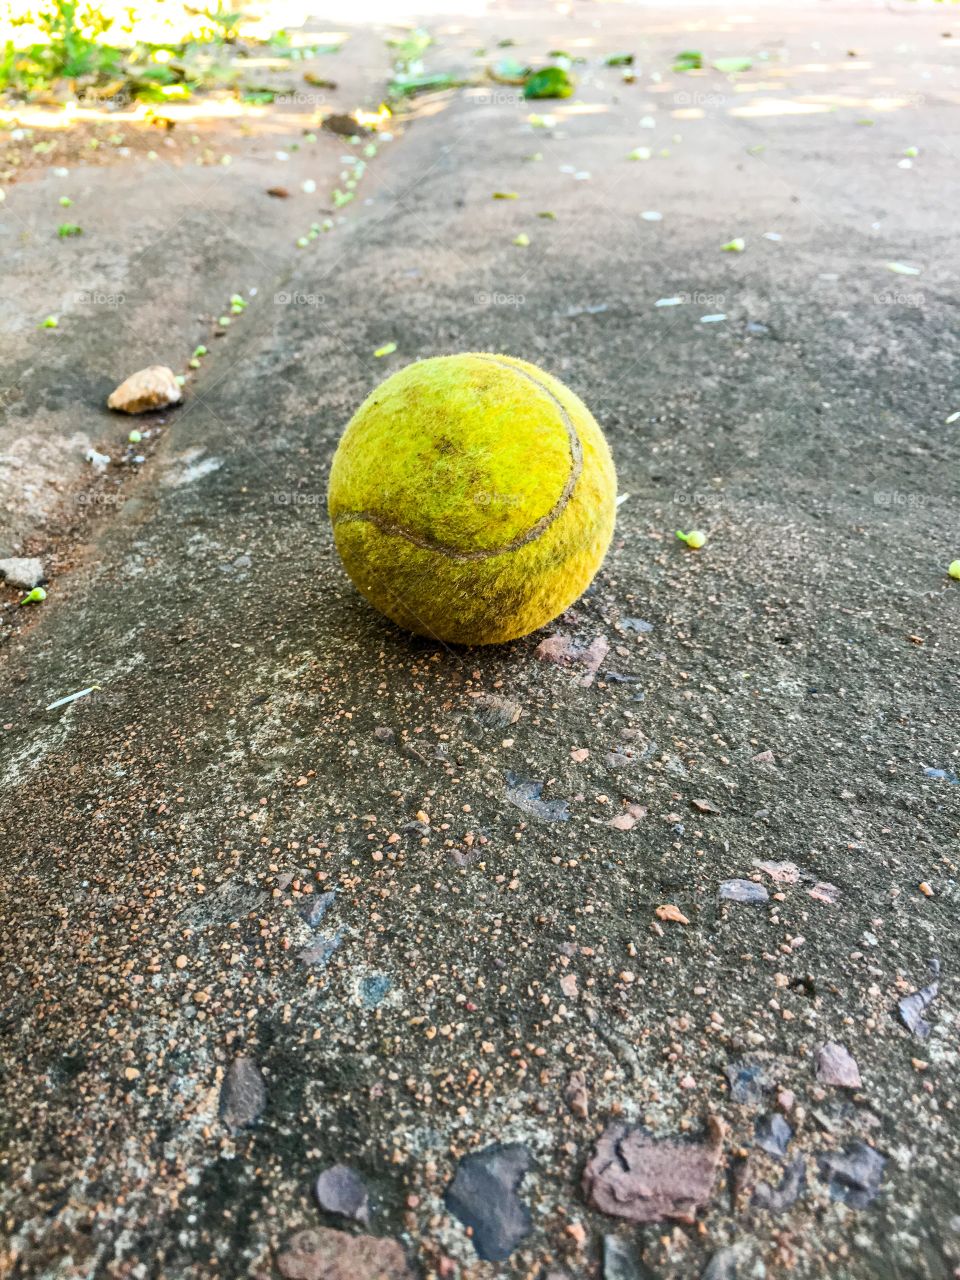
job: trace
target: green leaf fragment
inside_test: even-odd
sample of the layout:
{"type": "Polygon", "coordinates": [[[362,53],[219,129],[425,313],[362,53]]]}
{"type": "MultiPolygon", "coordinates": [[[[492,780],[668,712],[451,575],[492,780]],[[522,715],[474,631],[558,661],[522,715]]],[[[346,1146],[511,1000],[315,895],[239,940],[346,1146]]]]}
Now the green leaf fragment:
{"type": "Polygon", "coordinates": [[[525,82],[523,92],[526,99],[565,98],[571,96],[574,90],[574,82],[565,69],[558,67],[548,67],[536,73],[525,82]]]}
{"type": "Polygon", "coordinates": [[[904,150],[903,155],[909,158],[915,158],[920,155],[919,148],[915,146],[909,146],[904,150]]]}
{"type": "Polygon", "coordinates": [[[515,200],[519,198],[518,193],[514,192],[495,191],[492,196],[493,200],[515,200]]]}
{"type": "Polygon", "coordinates": [[[199,369],[201,366],[200,360],[195,357],[188,360],[188,367],[192,369],[199,369]]]}
{"type": "Polygon", "coordinates": [[[397,342],[388,342],[375,350],[373,354],[375,358],[381,358],[389,355],[397,350],[397,342]]]}
{"type": "Polygon", "coordinates": [[[41,602],[46,599],[47,592],[41,587],[34,587],[20,602],[21,605],[29,603],[41,602]]]}
{"type": "Polygon", "coordinates": [[[952,561],[948,568],[948,573],[951,578],[958,580],[960,580],[960,559],[952,561]]]}
{"type": "Polygon", "coordinates": [[[740,253],[744,251],[746,246],[743,238],[737,237],[727,242],[721,246],[721,251],[728,252],[740,253]]]}
{"type": "Polygon", "coordinates": [[[63,223],[58,228],[58,236],[61,238],[66,238],[78,236],[82,234],[82,229],[79,225],[70,223],[63,223]]]}
{"type": "Polygon", "coordinates": [[[520,233],[513,239],[512,243],[516,246],[521,247],[528,247],[530,243],[529,236],[525,233],[520,233]]]}
{"type": "Polygon", "coordinates": [[[673,66],[674,72],[684,72],[703,68],[703,56],[700,51],[688,50],[680,53],[675,56],[673,66]]]}
{"type": "Polygon", "coordinates": [[[628,154],[628,159],[634,161],[645,161],[650,159],[652,154],[651,149],[647,147],[637,147],[628,154]]]}
{"type": "Polygon", "coordinates": [[[226,316],[221,316],[218,320],[218,325],[225,328],[230,326],[231,322],[230,317],[226,316]]]}
{"type": "Polygon", "coordinates": [[[61,196],[59,199],[60,206],[65,208],[71,206],[73,202],[70,197],[66,196],[61,196]]]}
{"type": "Polygon", "coordinates": [[[731,74],[749,71],[752,67],[753,63],[751,58],[745,56],[716,58],[712,64],[715,69],[725,74],[731,74]]]}
{"type": "Polygon", "coordinates": [[[632,65],[634,61],[634,57],[633,53],[622,52],[608,55],[605,59],[605,65],[613,67],[622,66],[628,66],[632,65]]]}
{"type": "Polygon", "coordinates": [[[462,81],[448,73],[428,73],[413,75],[404,73],[396,76],[390,81],[388,88],[389,95],[395,97],[411,97],[420,93],[444,89],[460,87],[462,81]]]}
{"type": "Polygon", "coordinates": [[[707,540],[707,535],[698,529],[687,533],[677,530],[676,537],[695,550],[701,549],[707,540]]]}
{"type": "Polygon", "coordinates": [[[543,219],[557,221],[557,216],[555,212],[547,210],[538,212],[537,217],[543,219]]]}
{"type": "Polygon", "coordinates": [[[40,327],[48,329],[54,329],[58,327],[58,319],[54,316],[47,316],[41,323],[40,327]]]}
{"type": "Polygon", "coordinates": [[[921,274],[921,268],[898,262],[887,262],[885,265],[892,273],[907,276],[915,276],[921,274]]]}

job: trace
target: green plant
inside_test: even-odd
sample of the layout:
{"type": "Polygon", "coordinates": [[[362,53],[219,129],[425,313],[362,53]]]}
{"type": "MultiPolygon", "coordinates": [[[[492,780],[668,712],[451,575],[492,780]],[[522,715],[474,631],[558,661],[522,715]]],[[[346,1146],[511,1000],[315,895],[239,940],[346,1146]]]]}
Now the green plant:
{"type": "Polygon", "coordinates": [[[194,38],[200,41],[231,44],[236,41],[240,25],[245,17],[242,12],[229,10],[225,7],[224,0],[217,0],[217,6],[205,9],[195,9],[185,5],[187,12],[205,20],[209,25],[201,28],[196,32],[194,38]]]}
{"type": "Polygon", "coordinates": [[[79,0],[49,0],[46,6],[33,12],[27,12],[13,20],[15,26],[32,25],[42,32],[45,39],[22,50],[16,49],[12,41],[7,41],[0,62],[0,89],[11,87],[26,91],[63,78],[71,79],[110,72],[119,60],[120,50],[100,40],[113,24],[113,19],[105,15],[92,3],[81,4],[79,0]]]}
{"type": "Polygon", "coordinates": [[[79,0],[51,0],[49,6],[39,10],[32,17],[33,23],[41,29],[47,38],[46,46],[34,46],[31,53],[46,65],[52,78],[64,77],[72,78],[103,69],[105,60],[113,63],[119,55],[118,51],[100,43],[99,38],[105,34],[113,24],[113,19],[104,15],[95,5],[89,3],[81,7],[79,0]]]}

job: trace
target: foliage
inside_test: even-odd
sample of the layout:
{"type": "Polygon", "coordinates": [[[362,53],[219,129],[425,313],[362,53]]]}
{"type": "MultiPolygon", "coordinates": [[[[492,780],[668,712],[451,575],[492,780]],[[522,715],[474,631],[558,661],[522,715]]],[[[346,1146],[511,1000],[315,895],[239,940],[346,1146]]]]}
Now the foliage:
{"type": "Polygon", "coordinates": [[[7,42],[0,59],[0,89],[13,85],[29,89],[63,78],[74,79],[82,76],[109,73],[120,59],[120,50],[100,40],[114,23],[92,3],[81,4],[79,0],[47,0],[47,6],[14,18],[14,26],[33,25],[45,35],[44,41],[30,46],[25,50],[17,50],[11,40],[7,42]]]}
{"type": "Polygon", "coordinates": [[[200,9],[182,3],[176,7],[185,20],[181,38],[162,46],[135,40],[137,5],[127,7],[125,22],[108,15],[97,0],[36,0],[34,7],[10,19],[13,27],[30,27],[44,38],[25,47],[10,39],[0,45],[0,93],[9,89],[28,96],[62,81],[81,82],[86,92],[120,78],[116,90],[151,102],[187,97],[198,84],[221,83],[226,76],[222,58],[217,51],[236,42],[243,19],[242,0],[217,0],[200,9]]]}
{"type": "Polygon", "coordinates": [[[573,93],[574,83],[564,68],[557,66],[550,66],[542,69],[527,79],[524,85],[524,97],[528,99],[557,98],[567,98],[573,93]]]}

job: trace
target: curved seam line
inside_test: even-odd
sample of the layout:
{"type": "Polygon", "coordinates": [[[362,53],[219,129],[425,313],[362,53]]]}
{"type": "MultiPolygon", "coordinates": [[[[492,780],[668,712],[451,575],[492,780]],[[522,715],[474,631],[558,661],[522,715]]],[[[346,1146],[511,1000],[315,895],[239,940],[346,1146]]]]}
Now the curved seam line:
{"type": "Polygon", "coordinates": [[[558,409],[567,433],[571,456],[571,466],[566,483],[555,505],[529,529],[509,543],[497,548],[468,551],[452,547],[435,540],[415,534],[395,522],[387,520],[372,511],[345,512],[335,517],[334,527],[342,523],[355,522],[370,522],[383,533],[399,537],[422,549],[435,551],[456,560],[477,561],[511,553],[537,539],[561,515],[569,501],[583,468],[582,443],[565,407],[553,392],[524,369],[496,357],[475,353],[474,358],[487,361],[521,375],[546,394],[558,409]]]}

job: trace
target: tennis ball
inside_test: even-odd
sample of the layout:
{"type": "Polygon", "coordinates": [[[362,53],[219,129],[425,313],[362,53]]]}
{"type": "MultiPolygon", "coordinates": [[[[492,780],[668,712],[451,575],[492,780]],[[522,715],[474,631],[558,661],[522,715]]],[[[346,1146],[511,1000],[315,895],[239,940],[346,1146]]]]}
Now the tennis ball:
{"type": "Polygon", "coordinates": [[[411,364],[392,375],[367,398],[344,431],[332,463],[328,501],[336,546],[351,579],[368,601],[402,628],[448,642],[473,645],[505,642],[532,632],[552,620],[581,595],[596,573],[613,535],[617,476],[604,436],[585,405],[562,383],[534,365],[503,355],[473,353],[434,358],[411,364]]]}

